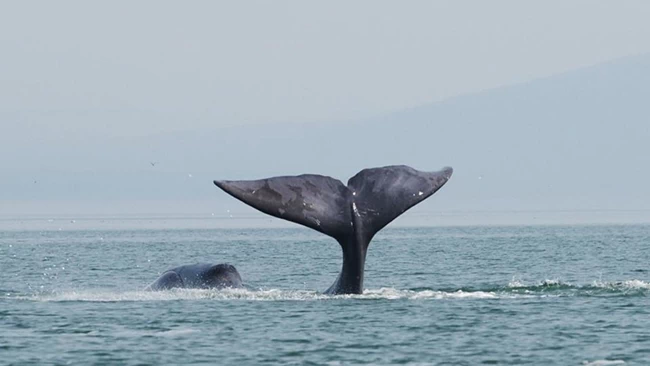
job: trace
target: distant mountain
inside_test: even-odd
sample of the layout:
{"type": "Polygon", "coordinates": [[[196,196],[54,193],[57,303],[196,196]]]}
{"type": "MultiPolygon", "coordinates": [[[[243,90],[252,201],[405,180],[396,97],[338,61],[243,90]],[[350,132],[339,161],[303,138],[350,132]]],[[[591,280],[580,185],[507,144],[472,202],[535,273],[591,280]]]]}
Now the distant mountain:
{"type": "Polygon", "coordinates": [[[648,159],[650,155],[650,55],[627,58],[527,83],[483,92],[392,114],[374,122],[378,136],[390,135],[391,147],[383,150],[379,160],[410,161],[414,165],[425,167],[434,164],[452,164],[456,169],[455,179],[449,184],[447,197],[471,208],[492,209],[520,208],[539,209],[650,208],[648,159]]]}
{"type": "Polygon", "coordinates": [[[216,178],[240,179],[309,172],[331,175],[344,180],[365,167],[404,163],[423,170],[436,170],[446,165],[455,167],[454,178],[423,209],[474,210],[650,209],[650,173],[647,168],[650,151],[650,54],[618,60],[518,85],[499,88],[406,110],[364,121],[313,125],[309,124],[234,127],[214,130],[190,131],[125,139],[96,140],[65,146],[43,146],[42,150],[26,151],[23,157],[34,164],[45,158],[53,162],[51,169],[41,167],[35,174],[52,184],[39,193],[21,191],[25,183],[10,177],[3,183],[0,199],[11,199],[11,191],[19,198],[37,199],[47,197],[75,198],[200,200],[220,197],[210,182],[216,178]],[[149,161],[160,162],[154,168],[149,161]]]}

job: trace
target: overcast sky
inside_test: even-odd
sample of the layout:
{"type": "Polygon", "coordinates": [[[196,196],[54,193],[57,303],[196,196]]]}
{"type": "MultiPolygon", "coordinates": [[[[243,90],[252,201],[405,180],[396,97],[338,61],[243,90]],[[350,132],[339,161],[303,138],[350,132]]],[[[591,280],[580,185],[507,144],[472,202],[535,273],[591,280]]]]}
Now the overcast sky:
{"type": "Polygon", "coordinates": [[[536,2],[508,1],[331,1],[318,3],[301,1],[210,1],[153,1],[74,1],[4,1],[0,14],[0,112],[8,116],[28,112],[63,113],[63,119],[29,118],[30,129],[8,117],[1,123],[5,142],[29,134],[31,139],[63,128],[73,133],[128,135],[154,131],[235,125],[244,123],[321,122],[358,119],[489,88],[521,82],[625,56],[650,52],[650,1],[552,1],[536,2]],[[81,121],[65,118],[65,113],[92,115],[104,111],[135,113],[158,113],[162,118],[135,122],[133,118],[117,118],[109,125],[93,125],[92,118],[81,121]]]}

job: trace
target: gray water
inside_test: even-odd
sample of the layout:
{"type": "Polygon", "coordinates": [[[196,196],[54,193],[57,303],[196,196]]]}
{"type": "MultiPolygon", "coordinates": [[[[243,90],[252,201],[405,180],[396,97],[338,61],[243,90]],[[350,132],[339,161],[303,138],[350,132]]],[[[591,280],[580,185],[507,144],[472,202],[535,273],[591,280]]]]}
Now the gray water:
{"type": "Polygon", "coordinates": [[[0,230],[0,364],[28,365],[65,364],[139,365],[154,364],[286,364],[539,365],[650,365],[650,225],[622,226],[386,228],[373,240],[368,257],[363,295],[329,296],[319,294],[334,281],[341,264],[340,248],[333,240],[307,229],[158,229],[0,230]],[[177,290],[153,293],[141,290],[167,268],[197,262],[229,262],[237,267],[248,288],[241,290],[177,290]]]}

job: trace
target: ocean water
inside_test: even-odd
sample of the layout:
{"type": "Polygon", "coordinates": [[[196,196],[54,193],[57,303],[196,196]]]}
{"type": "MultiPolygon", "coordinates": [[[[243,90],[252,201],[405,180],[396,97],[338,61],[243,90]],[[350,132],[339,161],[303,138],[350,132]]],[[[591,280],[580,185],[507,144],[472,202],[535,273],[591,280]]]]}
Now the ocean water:
{"type": "Polygon", "coordinates": [[[388,228],[378,234],[369,250],[363,295],[329,296],[320,294],[334,281],[341,265],[340,249],[332,239],[300,227],[256,229],[172,228],[139,228],[135,225],[91,226],[35,229],[28,223],[0,231],[0,365],[27,365],[270,364],[346,365],[350,364],[463,365],[650,365],[650,225],[637,225],[388,228]],[[167,268],[197,262],[234,263],[246,283],[246,290],[178,290],[148,293],[141,290],[167,268]]]}

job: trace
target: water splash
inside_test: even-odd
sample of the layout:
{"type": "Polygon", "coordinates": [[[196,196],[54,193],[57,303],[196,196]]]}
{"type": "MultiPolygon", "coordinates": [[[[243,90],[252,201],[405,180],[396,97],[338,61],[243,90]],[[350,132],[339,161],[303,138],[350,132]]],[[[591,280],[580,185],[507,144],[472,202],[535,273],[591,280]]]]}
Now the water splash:
{"type": "Polygon", "coordinates": [[[612,282],[594,281],[593,286],[595,287],[615,290],[619,289],[626,290],[650,290],[650,283],[640,280],[633,279],[635,280],[629,280],[616,282],[612,282]]]}
{"type": "Polygon", "coordinates": [[[122,302],[155,301],[202,300],[211,300],[234,301],[238,300],[251,301],[306,301],[351,299],[356,300],[398,300],[403,299],[412,300],[435,299],[490,299],[499,298],[499,294],[491,292],[479,291],[446,291],[424,290],[420,291],[408,290],[400,290],[392,288],[368,289],[363,294],[345,295],[328,295],[313,291],[297,290],[263,289],[258,290],[238,289],[211,290],[189,289],[175,289],[167,291],[130,291],[122,292],[112,291],[90,290],[59,291],[46,294],[35,294],[31,296],[16,296],[17,299],[46,302],[122,302]]]}
{"type": "Polygon", "coordinates": [[[404,290],[392,288],[366,289],[363,294],[339,295],[329,295],[314,291],[275,289],[225,289],[221,290],[187,289],[176,289],[165,291],[123,291],[96,289],[61,290],[28,294],[6,292],[4,298],[46,302],[127,302],[150,301],[207,300],[232,301],[310,301],[350,299],[355,300],[394,300],[499,299],[537,298],[575,296],[631,296],[646,295],[650,290],[650,283],[637,279],[612,282],[595,281],[590,285],[575,285],[555,279],[541,281],[534,284],[527,284],[520,280],[513,279],[507,285],[490,288],[472,288],[450,289],[421,288],[404,290]]]}
{"type": "Polygon", "coordinates": [[[533,289],[556,288],[569,288],[573,287],[571,284],[563,282],[558,279],[546,279],[534,285],[527,285],[521,280],[520,280],[514,278],[508,283],[507,288],[514,289],[533,289]]]}
{"type": "Polygon", "coordinates": [[[650,283],[636,279],[620,281],[606,281],[598,280],[589,285],[577,285],[555,279],[542,281],[534,284],[527,284],[522,281],[513,278],[508,284],[504,290],[514,293],[526,293],[530,294],[539,293],[556,293],[561,295],[582,296],[580,295],[591,296],[599,294],[617,295],[615,294],[625,295],[645,293],[650,289],[650,283]]]}

